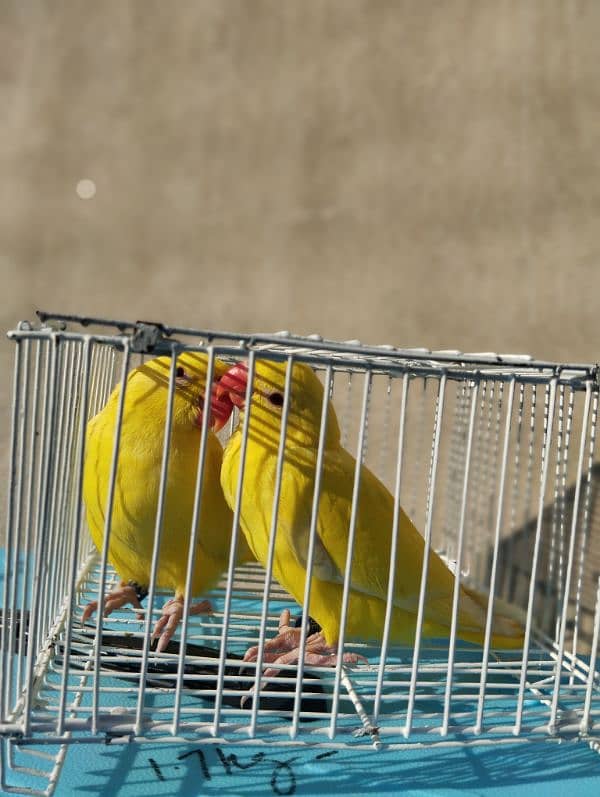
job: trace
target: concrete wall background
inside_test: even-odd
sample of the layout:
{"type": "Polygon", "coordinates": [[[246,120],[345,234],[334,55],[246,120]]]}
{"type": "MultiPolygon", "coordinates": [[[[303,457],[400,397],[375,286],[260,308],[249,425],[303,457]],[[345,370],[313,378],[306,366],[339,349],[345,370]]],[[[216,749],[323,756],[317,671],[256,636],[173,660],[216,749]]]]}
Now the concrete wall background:
{"type": "MultiPolygon", "coordinates": [[[[396,0],[180,0],[168,3],[147,0],[59,1],[4,0],[1,7],[0,266],[4,292],[0,321],[5,330],[37,308],[239,330],[290,330],[382,343],[477,350],[526,351],[557,359],[594,360],[599,356],[597,326],[600,279],[600,89],[599,70],[600,3],[595,0],[396,0]],[[96,182],[95,198],[81,200],[75,188],[83,177],[96,182]]],[[[11,344],[2,340],[2,441],[6,440],[11,344]]]]}

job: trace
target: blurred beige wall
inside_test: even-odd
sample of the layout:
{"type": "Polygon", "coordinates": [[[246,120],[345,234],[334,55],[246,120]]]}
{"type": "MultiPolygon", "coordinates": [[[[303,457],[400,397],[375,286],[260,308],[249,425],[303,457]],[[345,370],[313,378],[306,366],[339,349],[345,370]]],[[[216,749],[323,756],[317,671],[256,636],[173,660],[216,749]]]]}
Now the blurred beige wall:
{"type": "MultiPolygon", "coordinates": [[[[49,2],[5,0],[0,7],[1,108],[0,143],[0,266],[5,295],[0,310],[4,330],[37,308],[248,331],[287,329],[372,342],[472,350],[525,351],[556,359],[595,360],[599,355],[597,326],[600,279],[600,3],[595,0],[471,0],[388,2],[348,0],[179,0],[173,3],[132,0],[49,2]],[[97,194],[86,201],[75,190],[81,179],[94,180],[97,194]]],[[[2,429],[6,431],[11,344],[2,341],[2,429]]]]}

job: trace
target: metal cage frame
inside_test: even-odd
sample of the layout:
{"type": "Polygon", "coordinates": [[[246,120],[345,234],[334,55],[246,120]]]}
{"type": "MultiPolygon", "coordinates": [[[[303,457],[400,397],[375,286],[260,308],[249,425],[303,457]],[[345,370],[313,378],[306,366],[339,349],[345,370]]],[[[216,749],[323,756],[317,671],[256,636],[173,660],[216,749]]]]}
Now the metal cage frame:
{"type": "MultiPolygon", "coordinates": [[[[52,793],[69,743],[199,740],[203,742],[401,749],[409,747],[580,739],[600,750],[600,675],[597,659],[600,630],[600,529],[595,529],[598,474],[595,449],[599,389],[598,365],[543,362],[524,356],[372,346],[278,333],[252,335],[39,313],[40,325],[23,322],[8,335],[16,344],[0,659],[0,765],[2,789],[19,791],[8,779],[12,769],[39,777],[39,788],[23,788],[26,793],[52,793]],[[288,363],[268,562],[235,569],[235,550],[240,530],[241,489],[234,507],[229,565],[212,597],[218,607],[213,618],[183,617],[178,651],[159,655],[150,649],[150,630],[157,599],[156,570],[168,459],[164,444],[153,558],[143,625],[127,610],[80,628],[81,604],[96,596],[101,607],[115,574],[108,560],[108,534],[101,552],[95,551],[86,530],[81,491],[87,421],[102,407],[115,384],[122,384],[108,498],[113,495],[126,375],[141,357],[172,355],[164,439],[169,440],[177,354],[189,350],[207,353],[209,383],[216,359],[247,361],[249,398],[256,361],[266,357],[288,363]],[[297,604],[272,578],[279,488],[283,469],[291,364],[305,362],[316,368],[342,420],[342,442],[357,457],[353,496],[357,495],[363,461],[387,484],[397,507],[405,505],[426,539],[414,647],[390,643],[391,610],[387,610],[381,645],[345,642],[343,621],[338,650],[359,649],[370,663],[349,668],[340,661],[333,670],[283,664],[277,685],[261,684],[262,656],[241,675],[238,657],[252,641],[261,644],[277,627],[277,609],[297,604]],[[427,560],[432,548],[443,556],[457,579],[489,593],[484,646],[462,644],[457,638],[458,586],[455,590],[448,640],[429,640],[421,636],[428,575],[427,560]],[[513,601],[521,610],[526,637],[521,651],[497,651],[490,646],[494,599],[513,601]],[[239,690],[252,685],[259,696],[248,709],[235,705],[239,690]]],[[[327,412],[322,413],[306,569],[311,573],[327,412]]],[[[357,508],[353,500],[342,608],[345,619],[357,508]]],[[[195,506],[198,513],[209,415],[204,413],[195,506]]],[[[300,608],[301,647],[307,636],[307,613],[300,608]]],[[[242,425],[242,471],[248,432],[248,413],[242,425]]],[[[390,560],[394,562],[398,528],[396,508],[390,560]]],[[[395,577],[389,568],[388,608],[395,577]]],[[[189,568],[185,607],[192,598],[189,568]]]]}

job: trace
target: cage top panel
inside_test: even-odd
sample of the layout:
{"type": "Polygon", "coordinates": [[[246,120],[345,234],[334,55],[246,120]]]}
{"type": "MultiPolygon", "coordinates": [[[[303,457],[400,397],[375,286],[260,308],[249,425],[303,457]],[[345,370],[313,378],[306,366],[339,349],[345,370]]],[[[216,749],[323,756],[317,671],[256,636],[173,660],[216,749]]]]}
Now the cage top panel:
{"type": "Polygon", "coordinates": [[[399,348],[388,344],[366,345],[357,340],[335,341],[326,339],[317,334],[299,336],[286,331],[271,333],[243,333],[219,330],[197,329],[174,326],[155,321],[125,321],[37,311],[39,323],[20,322],[15,330],[8,333],[9,337],[17,340],[27,338],[69,340],[79,340],[87,336],[96,342],[143,353],[168,354],[188,348],[205,349],[212,346],[222,358],[242,358],[253,351],[273,358],[284,359],[291,356],[318,366],[332,365],[345,370],[370,371],[399,375],[407,373],[422,377],[446,375],[449,379],[482,378],[505,380],[515,378],[520,381],[545,383],[554,378],[560,383],[580,387],[591,381],[598,386],[598,364],[563,363],[533,359],[530,355],[500,354],[489,352],[465,353],[454,350],[431,350],[424,348],[399,348]]]}

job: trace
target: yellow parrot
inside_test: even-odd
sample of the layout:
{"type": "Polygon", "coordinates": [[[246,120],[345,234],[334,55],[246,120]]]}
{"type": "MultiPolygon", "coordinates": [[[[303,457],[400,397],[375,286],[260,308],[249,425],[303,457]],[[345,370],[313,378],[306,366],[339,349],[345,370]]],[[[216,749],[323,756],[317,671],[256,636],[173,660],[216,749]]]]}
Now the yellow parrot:
{"type": "MultiPolygon", "coordinates": [[[[105,615],[129,602],[138,608],[149,586],[160,480],[171,358],[162,355],[134,369],[127,378],[114,497],[108,558],[122,580],[121,585],[105,596],[105,615]]],[[[178,356],[173,401],[172,429],[161,542],[155,586],[174,590],[174,598],[166,603],[152,635],[153,640],[160,635],[157,651],[164,650],[182,618],[188,553],[201,434],[208,355],[186,351],[178,356]]],[[[208,430],[204,477],[192,589],[194,595],[210,590],[227,567],[231,539],[232,515],[218,483],[223,450],[216,435],[208,430]]],[[[96,547],[102,550],[106,507],[120,391],[118,385],[101,411],[88,422],[83,490],[89,529],[96,547]]],[[[227,417],[218,399],[212,397],[212,424],[227,417]]],[[[251,560],[252,556],[240,534],[238,562],[251,560]]],[[[211,612],[210,602],[204,601],[191,607],[190,613],[211,612]]],[[[227,365],[214,359],[215,381],[226,371],[227,365]]],[[[94,600],[83,611],[83,623],[98,607],[94,600]]]]}
{"type": "MultiPolygon", "coordinates": [[[[297,362],[293,366],[274,558],[274,576],[299,603],[303,603],[309,534],[324,388],[311,367],[297,362]]],[[[305,661],[312,664],[335,665],[340,619],[356,460],[341,446],[339,426],[332,403],[328,401],[326,437],[308,613],[323,629],[306,640],[305,661]]],[[[345,640],[381,640],[385,618],[394,505],[393,495],[364,464],[361,470],[345,640]]],[[[252,391],[240,523],[255,558],[265,566],[267,560],[287,363],[260,359],[256,361],[252,391]]],[[[391,641],[408,644],[414,643],[425,540],[402,509],[400,516],[391,626],[391,641]]],[[[450,630],[455,577],[434,550],[430,550],[423,630],[424,637],[448,637],[450,630]]],[[[461,584],[457,633],[461,639],[483,645],[487,598],[461,584]]],[[[288,611],[281,615],[279,635],[265,644],[264,660],[290,664],[298,659],[299,629],[290,628],[288,611]]],[[[230,507],[236,498],[242,437],[242,422],[225,447],[220,482],[230,507]]],[[[243,419],[247,381],[247,367],[242,362],[224,374],[214,392],[223,401],[227,398],[241,409],[243,419]]],[[[518,621],[498,611],[494,617],[492,643],[493,647],[520,647],[524,631],[518,621]]],[[[257,647],[247,651],[246,659],[256,659],[257,647]]],[[[345,653],[344,661],[355,662],[361,657],[345,653]]]]}

